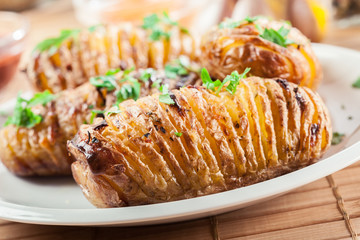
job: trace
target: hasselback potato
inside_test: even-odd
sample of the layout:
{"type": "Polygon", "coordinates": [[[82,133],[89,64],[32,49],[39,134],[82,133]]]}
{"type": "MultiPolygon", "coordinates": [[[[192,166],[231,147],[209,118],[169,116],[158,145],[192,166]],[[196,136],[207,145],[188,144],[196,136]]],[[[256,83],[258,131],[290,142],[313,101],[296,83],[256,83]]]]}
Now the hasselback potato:
{"type": "Polygon", "coordinates": [[[43,91],[47,89],[54,93],[60,92],[62,90],[76,87],[87,81],[91,77],[104,74],[110,69],[118,68],[125,69],[134,66],[137,68],[153,68],[157,69],[164,68],[165,64],[177,58],[181,55],[185,55],[195,62],[198,58],[199,50],[197,41],[186,31],[176,25],[164,26],[169,37],[150,38],[152,32],[139,26],[135,26],[130,24],[122,24],[118,25],[99,26],[88,30],[64,30],[59,37],[45,40],[36,47],[27,66],[27,76],[37,91],[43,91]]]}
{"type": "Polygon", "coordinates": [[[226,20],[203,36],[201,43],[201,63],[209,72],[212,77],[222,79],[236,69],[240,73],[250,66],[252,75],[257,76],[271,78],[281,78],[300,85],[308,87],[312,89],[316,89],[323,76],[320,64],[312,49],[310,41],[299,31],[285,22],[272,21],[262,17],[247,18],[242,21],[226,20]]]}
{"type": "MultiPolygon", "coordinates": [[[[86,83],[76,88],[63,91],[56,95],[56,98],[49,102],[44,106],[40,105],[31,108],[32,111],[42,117],[42,121],[34,126],[18,126],[11,124],[0,130],[0,159],[5,166],[14,174],[22,176],[28,176],[67,175],[71,175],[70,165],[72,161],[68,154],[66,147],[66,142],[75,136],[81,124],[85,122],[91,122],[96,115],[102,115],[100,111],[110,107],[119,100],[118,91],[104,88],[96,87],[90,83],[86,83]]],[[[154,82],[158,84],[169,84],[169,89],[178,88],[185,84],[195,84],[198,78],[193,72],[174,79],[169,79],[163,71],[155,71],[151,69],[147,69],[132,72],[127,75],[139,80],[134,81],[141,83],[141,88],[128,90],[124,94],[140,91],[140,96],[145,96],[159,91],[157,88],[152,86],[154,82]],[[152,72],[147,81],[140,80],[144,73],[152,72]]],[[[122,81],[126,73],[120,72],[116,75],[117,80],[117,89],[128,89],[131,84],[127,81],[122,81]]]]}
{"type": "Polygon", "coordinates": [[[82,189],[86,197],[97,207],[117,207],[164,202],[210,194],[240,187],[275,177],[300,168],[317,161],[328,147],[331,141],[331,132],[330,119],[327,109],[318,95],[307,88],[299,87],[282,79],[265,79],[253,77],[240,80],[235,92],[221,90],[218,94],[203,87],[185,87],[168,94],[174,103],[164,103],[160,94],[123,102],[119,105],[120,113],[105,115],[105,120],[98,120],[94,125],[82,125],[74,139],[68,142],[68,149],[76,160],[72,165],[73,176],[82,189]]]}

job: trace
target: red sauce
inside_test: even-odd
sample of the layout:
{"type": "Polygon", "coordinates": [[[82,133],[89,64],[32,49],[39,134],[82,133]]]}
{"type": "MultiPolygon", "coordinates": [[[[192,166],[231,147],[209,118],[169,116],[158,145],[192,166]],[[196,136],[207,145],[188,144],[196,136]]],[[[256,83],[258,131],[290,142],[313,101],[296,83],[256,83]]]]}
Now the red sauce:
{"type": "Polygon", "coordinates": [[[16,71],[20,58],[21,54],[20,53],[16,55],[12,55],[0,56],[0,88],[4,87],[11,79],[14,75],[16,71]]]}

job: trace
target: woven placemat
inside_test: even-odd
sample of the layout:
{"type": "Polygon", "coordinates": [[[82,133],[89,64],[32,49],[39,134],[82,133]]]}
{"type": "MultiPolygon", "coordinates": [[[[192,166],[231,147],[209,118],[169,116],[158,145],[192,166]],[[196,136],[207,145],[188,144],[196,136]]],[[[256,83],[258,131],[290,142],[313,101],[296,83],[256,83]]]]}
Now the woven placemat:
{"type": "Polygon", "coordinates": [[[295,190],[283,196],[242,209],[228,213],[207,218],[179,223],[140,227],[127,227],[123,228],[117,227],[110,228],[90,227],[63,227],[35,225],[16,223],[0,220],[0,239],[74,239],[78,240],[87,239],[145,239],[152,240],[167,239],[204,240],[212,239],[216,240],[235,239],[352,239],[359,239],[360,227],[360,163],[357,163],[341,171],[295,190]]]}

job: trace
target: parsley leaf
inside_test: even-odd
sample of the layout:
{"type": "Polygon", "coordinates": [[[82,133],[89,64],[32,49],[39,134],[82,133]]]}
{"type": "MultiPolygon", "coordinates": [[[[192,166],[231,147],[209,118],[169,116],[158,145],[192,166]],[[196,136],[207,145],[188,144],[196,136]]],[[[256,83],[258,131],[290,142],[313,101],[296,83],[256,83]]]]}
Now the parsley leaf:
{"type": "Polygon", "coordinates": [[[216,81],[213,81],[210,76],[207,70],[208,69],[202,68],[201,73],[201,77],[203,84],[206,88],[211,90],[215,90],[215,87],[219,87],[221,85],[221,81],[217,79],[216,81]]]}
{"type": "Polygon", "coordinates": [[[331,143],[331,145],[336,145],[340,143],[343,139],[345,136],[346,135],[341,133],[335,132],[334,131],[331,143]]]}
{"type": "Polygon", "coordinates": [[[122,112],[122,111],[118,109],[116,110],[109,110],[107,113],[108,116],[113,114],[117,114],[122,112]]]}
{"type": "Polygon", "coordinates": [[[224,80],[222,82],[218,79],[214,81],[211,78],[208,72],[204,67],[201,72],[201,77],[203,84],[206,88],[215,91],[215,92],[217,96],[226,83],[228,83],[227,87],[226,85],[226,90],[232,94],[234,94],[239,83],[241,79],[245,78],[247,73],[252,69],[250,68],[246,68],[242,74],[240,74],[236,71],[232,71],[231,75],[226,76],[224,80]],[[216,92],[215,90],[217,87],[216,92]]]}
{"type": "Polygon", "coordinates": [[[56,98],[55,95],[51,94],[49,90],[45,90],[44,92],[40,93],[35,93],[33,98],[30,99],[27,104],[27,107],[32,107],[40,104],[44,106],[47,103],[55,99],[56,98]]]}
{"type": "Polygon", "coordinates": [[[88,26],[88,31],[91,33],[96,31],[99,27],[104,26],[101,24],[96,24],[98,25],[93,25],[89,27],[88,26]]]}
{"type": "Polygon", "coordinates": [[[34,49],[35,52],[37,50],[41,52],[48,50],[50,55],[54,53],[60,46],[65,40],[71,37],[77,37],[80,32],[80,30],[79,29],[75,29],[69,30],[71,29],[65,29],[60,32],[60,36],[54,38],[50,38],[46,39],[39,43],[38,43],[34,49]]]}
{"type": "MultiPolygon", "coordinates": [[[[286,46],[295,42],[287,38],[287,36],[290,31],[290,29],[286,28],[285,29],[283,25],[279,30],[275,30],[270,28],[265,28],[261,34],[259,36],[266,40],[270,41],[283,47],[288,47],[286,46]]],[[[258,30],[259,29],[259,25],[257,25],[258,30]]]]}
{"type": "Polygon", "coordinates": [[[160,86],[161,82],[162,84],[162,79],[157,79],[152,83],[151,87],[154,88],[158,88],[159,90],[160,86]]]}
{"type": "Polygon", "coordinates": [[[168,90],[168,86],[166,83],[165,85],[161,85],[159,89],[162,93],[163,94],[159,95],[159,101],[163,103],[168,104],[170,105],[175,104],[174,100],[171,98],[168,90]]]}
{"type": "Polygon", "coordinates": [[[141,85],[137,80],[133,82],[130,83],[132,84],[124,84],[119,90],[115,92],[116,98],[117,98],[116,105],[124,101],[124,100],[131,99],[137,100],[139,98],[141,89],[141,85]]]}
{"type": "Polygon", "coordinates": [[[189,59],[184,56],[180,56],[180,57],[172,62],[173,63],[167,64],[165,66],[165,73],[166,77],[171,78],[169,79],[174,79],[178,76],[182,76],[190,74],[188,70],[190,63],[189,59]]]}
{"type": "Polygon", "coordinates": [[[246,16],[244,20],[248,22],[248,23],[252,23],[259,19],[260,17],[261,16],[257,16],[251,17],[247,16],[247,18],[246,16]]]}
{"type": "Polygon", "coordinates": [[[104,76],[91,77],[90,79],[90,83],[94,86],[98,88],[105,88],[109,91],[111,91],[115,89],[117,85],[115,78],[113,75],[106,75],[104,76]]]}
{"type": "Polygon", "coordinates": [[[165,11],[163,11],[163,16],[162,21],[167,24],[175,26],[179,25],[178,24],[178,22],[174,21],[171,19],[170,18],[167,12],[165,11]]]}
{"type": "MultiPolygon", "coordinates": [[[[161,16],[159,16],[156,14],[152,14],[147,16],[143,19],[143,23],[142,28],[144,29],[151,30],[151,32],[149,36],[149,39],[153,41],[157,41],[161,39],[163,37],[167,40],[169,40],[171,36],[170,32],[166,31],[165,27],[170,26],[179,26],[178,22],[172,20],[167,13],[165,10],[161,16]]],[[[183,32],[188,33],[187,29],[181,27],[180,30],[183,32]]]]}
{"type": "Polygon", "coordinates": [[[360,77],[357,78],[357,79],[352,85],[353,88],[360,88],[360,77]]]}
{"type": "Polygon", "coordinates": [[[246,68],[242,74],[240,74],[236,71],[232,71],[231,75],[226,76],[222,83],[219,87],[216,92],[216,94],[218,94],[223,86],[228,82],[230,83],[226,86],[226,90],[233,95],[236,91],[236,89],[241,79],[245,78],[247,73],[252,69],[250,68],[246,68]]]}
{"type": "Polygon", "coordinates": [[[156,71],[155,70],[151,68],[148,68],[144,70],[139,78],[141,80],[144,82],[148,82],[156,71]]]}
{"type": "Polygon", "coordinates": [[[180,132],[176,132],[174,133],[177,137],[181,137],[183,133],[180,132]]]}
{"type": "Polygon", "coordinates": [[[218,25],[219,29],[230,28],[230,29],[235,28],[241,25],[242,21],[241,20],[239,21],[235,21],[230,19],[226,19],[218,25]]]}
{"type": "Polygon", "coordinates": [[[97,117],[104,117],[104,112],[106,111],[102,110],[93,110],[91,111],[90,124],[92,124],[96,116],[97,117]]]}
{"type": "Polygon", "coordinates": [[[42,121],[42,116],[35,114],[31,109],[31,107],[38,105],[44,105],[52,100],[56,97],[47,90],[42,93],[36,93],[33,98],[32,97],[29,101],[21,97],[19,93],[14,110],[13,115],[8,117],[8,118],[4,125],[5,126],[12,124],[16,126],[23,127],[31,128],[38,124],[42,121]]]}

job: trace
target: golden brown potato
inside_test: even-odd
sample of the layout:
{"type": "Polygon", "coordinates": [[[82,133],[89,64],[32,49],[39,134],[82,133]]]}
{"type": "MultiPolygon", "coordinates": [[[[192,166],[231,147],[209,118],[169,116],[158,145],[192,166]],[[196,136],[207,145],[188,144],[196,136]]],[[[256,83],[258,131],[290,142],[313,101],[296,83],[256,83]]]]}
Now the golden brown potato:
{"type": "Polygon", "coordinates": [[[166,63],[177,58],[181,55],[187,55],[192,61],[197,61],[199,53],[199,45],[191,35],[182,31],[180,27],[176,26],[168,27],[167,31],[170,35],[169,39],[161,38],[157,41],[153,41],[149,39],[150,32],[139,27],[129,24],[122,24],[118,25],[99,26],[91,30],[84,30],[80,32],[77,30],[68,30],[56,40],[59,41],[61,36],[65,36],[58,48],[49,46],[46,41],[40,43],[33,53],[31,58],[27,67],[27,74],[30,81],[37,91],[43,91],[47,89],[54,93],[60,92],[61,90],[74,88],[87,81],[91,77],[105,74],[110,69],[121,68],[122,70],[135,66],[137,69],[142,68],[152,68],[159,69],[164,67],[166,63]]]}
{"type": "Polygon", "coordinates": [[[222,79],[235,70],[242,73],[247,67],[251,67],[250,75],[272,78],[282,78],[294,83],[314,89],[318,86],[323,76],[320,64],[311,47],[310,41],[298,30],[284,22],[270,21],[265,18],[259,18],[253,22],[245,20],[238,22],[228,20],[216,27],[203,37],[201,44],[201,63],[209,72],[212,77],[222,79]],[[279,40],[273,30],[280,32],[285,29],[283,32],[283,39],[279,40]],[[287,44],[290,40],[294,43],[287,44]],[[286,29],[289,29],[288,35],[286,29]],[[282,40],[287,40],[287,42],[281,41],[282,40]]]}
{"type": "Polygon", "coordinates": [[[234,95],[222,90],[218,95],[202,87],[189,87],[172,91],[169,96],[174,100],[175,104],[166,104],[159,100],[159,94],[142,98],[136,101],[129,100],[119,104],[120,114],[105,114],[105,119],[91,125],[82,125],[74,140],[68,142],[68,149],[76,160],[72,165],[73,176],[82,189],[86,197],[97,207],[115,207],[164,202],[210,194],[240,187],[275,177],[308,165],[317,161],[329,146],[331,139],[330,117],[325,106],[319,96],[310,90],[280,79],[276,80],[253,77],[241,80],[234,95]]]}
{"type": "MultiPolygon", "coordinates": [[[[80,125],[86,122],[91,122],[92,115],[94,110],[103,110],[109,108],[115,103],[117,99],[115,90],[111,91],[104,89],[97,88],[89,83],[86,83],[81,86],[60,92],[54,100],[50,102],[45,106],[37,106],[32,108],[33,112],[42,116],[43,120],[38,124],[30,128],[12,125],[10,125],[0,130],[0,159],[5,166],[14,174],[22,176],[32,176],[67,175],[71,174],[70,165],[73,161],[68,155],[66,147],[66,142],[74,137],[78,130],[80,125]]],[[[164,72],[158,71],[153,73],[151,78],[145,82],[138,80],[142,83],[140,95],[145,96],[153,93],[158,92],[157,88],[151,87],[153,82],[159,80],[163,84],[169,84],[169,89],[178,88],[185,84],[195,84],[198,78],[195,74],[191,73],[186,76],[179,77],[176,79],[170,79],[165,76],[164,72]]],[[[144,70],[141,70],[130,73],[131,76],[139,79],[144,70]]],[[[129,83],[119,81],[119,90],[123,85],[129,83]]],[[[118,80],[122,79],[121,73],[119,73],[118,80]]]]}

